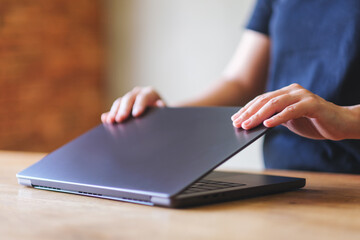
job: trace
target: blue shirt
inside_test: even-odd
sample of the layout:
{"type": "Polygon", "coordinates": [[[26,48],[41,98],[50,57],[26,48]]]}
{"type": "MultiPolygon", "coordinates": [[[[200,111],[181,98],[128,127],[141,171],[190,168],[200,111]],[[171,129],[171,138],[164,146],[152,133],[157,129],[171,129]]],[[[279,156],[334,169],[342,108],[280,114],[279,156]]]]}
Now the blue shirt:
{"type": "MultiPolygon", "coordinates": [[[[327,100],[341,106],[347,106],[360,104],[360,0],[354,0],[268,0],[259,0],[246,28],[268,35],[271,40],[271,55],[267,86],[268,91],[276,90],[293,83],[298,83],[307,89],[327,100]]],[[[266,168],[290,169],[316,171],[360,173],[360,140],[349,140],[337,141],[308,139],[295,134],[281,126],[271,130],[265,138],[263,151],[266,168]]]]}

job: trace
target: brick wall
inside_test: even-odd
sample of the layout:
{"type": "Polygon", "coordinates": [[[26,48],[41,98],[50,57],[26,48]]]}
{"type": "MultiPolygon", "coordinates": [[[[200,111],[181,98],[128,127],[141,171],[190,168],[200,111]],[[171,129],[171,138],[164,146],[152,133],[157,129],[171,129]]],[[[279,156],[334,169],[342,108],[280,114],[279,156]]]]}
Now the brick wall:
{"type": "Polygon", "coordinates": [[[103,2],[99,0],[0,0],[0,149],[12,150],[51,151],[95,125],[99,122],[101,112],[104,108],[103,104],[104,78],[104,51],[102,9],[103,2]]]}

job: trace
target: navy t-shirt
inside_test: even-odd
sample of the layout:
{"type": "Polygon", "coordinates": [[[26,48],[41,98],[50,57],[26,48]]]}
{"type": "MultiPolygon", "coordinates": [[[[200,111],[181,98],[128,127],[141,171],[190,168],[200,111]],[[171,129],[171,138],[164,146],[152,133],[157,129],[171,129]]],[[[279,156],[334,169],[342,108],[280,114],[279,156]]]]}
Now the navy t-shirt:
{"type": "MultiPolygon", "coordinates": [[[[347,0],[343,1],[335,0],[258,0],[247,28],[267,35],[271,38],[271,52],[270,67],[267,85],[267,90],[271,91],[279,89],[292,83],[298,83],[307,89],[329,101],[342,106],[347,106],[360,104],[360,0],[347,0]]],[[[331,141],[327,140],[312,140],[296,135],[284,127],[280,126],[271,130],[265,138],[263,151],[266,168],[292,169],[318,171],[360,173],[360,140],[331,141]]]]}

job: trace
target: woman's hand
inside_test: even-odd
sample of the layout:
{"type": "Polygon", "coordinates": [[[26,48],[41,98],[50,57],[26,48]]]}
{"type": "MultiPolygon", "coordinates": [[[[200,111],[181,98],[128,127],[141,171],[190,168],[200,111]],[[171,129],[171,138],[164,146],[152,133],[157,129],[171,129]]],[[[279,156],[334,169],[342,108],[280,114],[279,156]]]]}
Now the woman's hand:
{"type": "Polygon", "coordinates": [[[238,128],[242,128],[248,130],[262,123],[267,127],[274,127],[282,124],[292,131],[302,136],[314,139],[324,139],[339,140],[347,138],[359,138],[359,106],[349,107],[342,107],[329,102],[307,90],[297,84],[293,84],[279,90],[266,93],[257,97],[232,116],[233,125],[238,128]]]}
{"type": "Polygon", "coordinates": [[[159,95],[153,88],[149,87],[135,87],[134,89],[123,96],[115,100],[109,112],[104,113],[100,116],[103,123],[108,123],[121,122],[127,119],[130,115],[137,117],[141,115],[145,110],[148,106],[152,106],[163,107],[166,105],[159,95]]]}

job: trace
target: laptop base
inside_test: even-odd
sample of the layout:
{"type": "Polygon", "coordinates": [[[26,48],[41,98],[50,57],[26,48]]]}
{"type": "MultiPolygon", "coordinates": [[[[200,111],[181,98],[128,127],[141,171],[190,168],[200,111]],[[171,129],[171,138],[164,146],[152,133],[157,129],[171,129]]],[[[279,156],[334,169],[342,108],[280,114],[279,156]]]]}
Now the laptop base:
{"type": "MultiPolygon", "coordinates": [[[[74,190],[74,189],[78,189],[78,186],[73,187],[73,184],[58,184],[55,182],[46,182],[49,186],[37,185],[35,180],[29,185],[29,181],[26,181],[27,185],[42,190],[48,190],[57,192],[68,193],[86,196],[115,200],[152,206],[157,206],[173,208],[184,208],[208,204],[211,204],[249,198],[288,191],[297,189],[305,186],[305,179],[260,174],[256,174],[222,171],[213,171],[202,179],[200,179],[212,182],[220,182],[225,184],[229,184],[229,187],[218,189],[219,190],[214,189],[207,191],[195,192],[189,193],[188,189],[192,187],[191,186],[178,195],[172,198],[163,198],[155,196],[148,199],[142,197],[132,196],[134,197],[106,194],[105,195],[103,189],[92,189],[91,192],[74,190]]],[[[23,180],[20,184],[25,185],[23,180]]]]}

